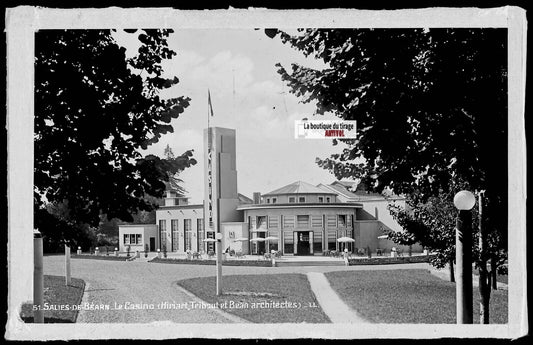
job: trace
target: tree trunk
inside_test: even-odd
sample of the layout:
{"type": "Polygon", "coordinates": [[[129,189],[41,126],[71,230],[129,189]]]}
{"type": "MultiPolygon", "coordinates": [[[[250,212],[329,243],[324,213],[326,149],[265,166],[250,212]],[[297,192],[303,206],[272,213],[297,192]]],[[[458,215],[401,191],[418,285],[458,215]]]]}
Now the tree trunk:
{"type": "Polygon", "coordinates": [[[488,271],[487,273],[486,262],[482,261],[481,265],[479,269],[479,282],[480,304],[480,324],[489,324],[489,310],[491,289],[490,284],[490,275],[488,271]]]}
{"type": "Polygon", "coordinates": [[[487,257],[486,253],[487,249],[487,242],[486,233],[484,228],[483,207],[483,191],[478,193],[479,219],[478,225],[479,231],[479,248],[480,252],[479,273],[479,280],[480,308],[479,313],[480,315],[479,324],[489,324],[489,308],[491,288],[489,282],[489,274],[487,268],[487,257]]]}
{"type": "Polygon", "coordinates": [[[497,290],[497,267],[496,258],[493,256],[491,259],[491,273],[490,271],[492,282],[492,288],[493,290],[497,290]]]}
{"type": "Polygon", "coordinates": [[[455,282],[454,268],[453,259],[450,259],[449,261],[450,277],[450,282],[455,282]]]}

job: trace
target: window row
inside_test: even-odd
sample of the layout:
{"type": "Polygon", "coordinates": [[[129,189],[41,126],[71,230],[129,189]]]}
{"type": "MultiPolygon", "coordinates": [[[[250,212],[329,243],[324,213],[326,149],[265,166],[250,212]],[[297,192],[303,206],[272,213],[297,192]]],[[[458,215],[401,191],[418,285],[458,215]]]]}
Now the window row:
{"type": "Polygon", "coordinates": [[[346,227],[351,227],[351,224],[353,215],[347,214],[341,215],[311,215],[282,216],[283,220],[281,221],[280,216],[262,216],[248,217],[248,225],[249,229],[266,229],[273,228],[275,229],[280,228],[280,224],[284,228],[320,228],[325,226],[329,228],[346,227]]]}
{"type": "MultiPolygon", "coordinates": [[[[183,219],[183,227],[184,231],[192,231],[192,219],[183,219]]],[[[171,219],[171,231],[173,232],[178,231],[179,225],[179,220],[177,219],[171,219]]],[[[204,221],[201,217],[195,220],[197,225],[197,230],[202,231],[204,231],[204,221]]],[[[159,231],[166,232],[167,227],[167,223],[166,220],[159,220],[159,231]]]]}
{"type": "MultiPolygon", "coordinates": [[[[190,219],[183,219],[183,227],[184,231],[181,235],[184,239],[183,242],[184,250],[192,250],[193,237],[192,220],[190,219]]],[[[175,219],[171,219],[171,228],[170,247],[172,251],[179,251],[179,239],[180,235],[179,231],[178,226],[179,220],[175,219]]],[[[197,222],[197,228],[195,236],[197,239],[197,248],[202,248],[204,244],[203,240],[204,238],[204,220],[200,218],[196,220],[197,222]]],[[[159,233],[160,237],[161,249],[170,249],[167,246],[167,237],[166,220],[159,220],[159,233]]]]}
{"type": "Polygon", "coordinates": [[[138,245],[143,244],[142,239],[142,234],[124,234],[123,236],[124,244],[136,244],[138,245]]]}
{"type": "MultiPolygon", "coordinates": [[[[306,203],[306,198],[305,196],[301,196],[297,197],[295,196],[292,196],[288,197],[288,203],[297,203],[295,202],[302,203],[306,203]]],[[[319,196],[318,199],[318,203],[330,203],[332,202],[332,198],[328,196],[327,197],[319,196]]],[[[273,204],[277,203],[277,198],[275,197],[271,197],[273,198],[266,198],[266,203],[269,204],[273,204]]]]}

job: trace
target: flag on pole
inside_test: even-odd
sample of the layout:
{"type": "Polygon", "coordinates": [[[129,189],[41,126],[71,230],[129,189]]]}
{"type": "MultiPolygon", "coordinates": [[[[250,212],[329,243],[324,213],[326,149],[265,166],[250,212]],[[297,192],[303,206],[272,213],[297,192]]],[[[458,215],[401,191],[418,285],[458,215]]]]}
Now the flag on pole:
{"type": "Polygon", "coordinates": [[[210,94],[209,88],[208,90],[208,103],[209,109],[211,116],[214,116],[212,105],[210,94]]]}

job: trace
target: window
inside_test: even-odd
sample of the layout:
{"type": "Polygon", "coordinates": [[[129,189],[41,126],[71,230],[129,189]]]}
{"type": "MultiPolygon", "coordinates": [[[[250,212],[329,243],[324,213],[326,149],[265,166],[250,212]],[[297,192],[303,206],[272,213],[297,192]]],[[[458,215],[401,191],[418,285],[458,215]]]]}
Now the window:
{"type": "Polygon", "coordinates": [[[204,241],[203,243],[204,235],[204,221],[202,218],[198,218],[200,219],[197,219],[197,245],[198,251],[200,251],[204,249],[203,247],[204,241]]]}
{"type": "Polygon", "coordinates": [[[185,244],[185,250],[191,250],[192,244],[192,223],[191,219],[184,219],[184,224],[185,244]]]}
{"type": "Polygon", "coordinates": [[[326,203],[330,203],[330,197],[326,197],[326,203]]]}
{"type": "Polygon", "coordinates": [[[172,219],[171,221],[172,241],[172,251],[178,251],[179,247],[179,237],[178,222],[180,222],[176,219],[172,219]]]}
{"type": "Polygon", "coordinates": [[[295,197],[289,197],[288,202],[291,203],[295,203],[295,197]]]}
{"type": "MultiPolygon", "coordinates": [[[[206,242],[206,250],[209,251],[214,251],[215,249],[215,247],[214,242],[206,242]]],[[[206,234],[207,238],[214,239],[215,237],[215,232],[213,231],[207,231],[206,234]]]]}
{"type": "Polygon", "coordinates": [[[338,215],[338,227],[345,227],[346,225],[346,215],[338,215]]]}
{"type": "Polygon", "coordinates": [[[136,244],[142,244],[142,235],[140,234],[124,234],[124,244],[131,244],[135,245],[136,244]]]}
{"type": "Polygon", "coordinates": [[[277,198],[272,198],[272,202],[274,205],[277,201],[277,198]]]}
{"type": "Polygon", "coordinates": [[[264,228],[262,229],[266,229],[267,227],[267,225],[266,216],[257,216],[257,229],[264,228]]]}
{"type": "Polygon", "coordinates": [[[324,198],[322,197],[318,197],[318,201],[319,203],[323,203],[324,202],[324,198]]]}
{"type": "Polygon", "coordinates": [[[268,205],[269,203],[270,205],[270,198],[268,198],[266,200],[268,205]]]}
{"type": "Polygon", "coordinates": [[[160,239],[160,244],[161,250],[166,250],[167,239],[166,224],[166,220],[161,220],[159,221],[160,239]]]}
{"type": "Polygon", "coordinates": [[[298,200],[299,203],[305,203],[306,200],[305,197],[300,196],[298,200]]]}

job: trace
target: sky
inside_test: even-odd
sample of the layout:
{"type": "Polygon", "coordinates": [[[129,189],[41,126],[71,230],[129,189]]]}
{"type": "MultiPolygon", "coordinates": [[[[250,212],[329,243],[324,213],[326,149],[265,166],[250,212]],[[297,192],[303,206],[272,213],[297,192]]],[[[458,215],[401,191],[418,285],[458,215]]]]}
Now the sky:
{"type": "MultiPolygon", "coordinates": [[[[238,192],[251,198],[253,192],[265,193],[296,181],[304,181],[314,185],[333,182],[335,178],[330,172],[319,167],[315,162],[317,157],[325,158],[340,150],[339,146],[334,147],[330,139],[294,139],[294,121],[306,118],[310,120],[329,119],[339,119],[332,115],[313,116],[315,108],[313,103],[303,104],[282,82],[274,64],[279,63],[289,69],[291,63],[298,63],[306,66],[320,69],[325,67],[323,62],[309,58],[284,43],[278,38],[271,39],[265,35],[263,30],[243,29],[178,29],[168,37],[169,47],[178,54],[173,58],[162,63],[167,77],[177,76],[181,82],[162,93],[163,97],[189,96],[192,102],[179,117],[171,122],[175,132],[164,135],[158,143],[151,146],[144,153],[162,156],[167,143],[176,156],[190,149],[194,149],[194,156],[198,163],[180,174],[191,203],[202,203],[204,190],[203,129],[207,127],[208,107],[206,90],[210,90],[214,116],[210,118],[210,126],[236,129],[236,157],[238,185],[238,192]]],[[[136,34],[117,33],[116,40],[128,49],[128,54],[133,54],[138,46],[136,34]]]]}

